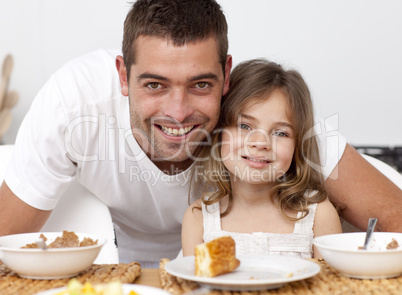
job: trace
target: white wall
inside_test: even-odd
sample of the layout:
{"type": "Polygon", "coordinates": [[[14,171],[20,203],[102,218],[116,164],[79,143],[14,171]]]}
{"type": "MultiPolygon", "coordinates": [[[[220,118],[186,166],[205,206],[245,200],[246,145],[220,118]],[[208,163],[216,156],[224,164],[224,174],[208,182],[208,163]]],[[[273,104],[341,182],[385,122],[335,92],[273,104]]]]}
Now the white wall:
{"type": "Polygon", "coordinates": [[[75,57],[100,48],[121,48],[123,21],[131,5],[127,2],[122,0],[0,0],[0,65],[7,53],[12,53],[14,60],[14,67],[9,88],[19,92],[21,100],[13,112],[13,124],[3,139],[3,143],[13,143],[20,124],[29,108],[34,97],[53,72],[59,68],[66,62],[75,57]]]}
{"type": "MultiPolygon", "coordinates": [[[[243,60],[258,57],[265,57],[297,69],[302,73],[309,85],[320,114],[324,118],[339,116],[339,131],[354,145],[402,145],[402,38],[402,0],[339,0],[333,1],[311,0],[218,0],[226,14],[229,25],[230,52],[233,56],[235,64],[243,60]]],[[[10,87],[20,93],[21,101],[13,113],[13,125],[4,138],[5,143],[14,143],[17,130],[35,95],[51,74],[71,58],[99,48],[120,48],[123,22],[130,5],[127,1],[115,0],[0,0],[0,62],[9,51],[14,55],[15,64],[10,87]]]]}

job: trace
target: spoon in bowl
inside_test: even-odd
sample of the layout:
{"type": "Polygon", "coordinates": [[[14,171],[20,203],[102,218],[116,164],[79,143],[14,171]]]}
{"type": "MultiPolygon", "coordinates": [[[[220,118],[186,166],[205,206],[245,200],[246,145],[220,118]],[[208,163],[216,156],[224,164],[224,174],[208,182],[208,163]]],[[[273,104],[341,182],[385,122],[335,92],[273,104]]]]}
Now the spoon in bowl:
{"type": "Polygon", "coordinates": [[[377,218],[370,218],[369,220],[367,229],[366,236],[363,248],[361,249],[366,250],[371,240],[371,237],[374,230],[375,226],[377,222],[377,218]]]}

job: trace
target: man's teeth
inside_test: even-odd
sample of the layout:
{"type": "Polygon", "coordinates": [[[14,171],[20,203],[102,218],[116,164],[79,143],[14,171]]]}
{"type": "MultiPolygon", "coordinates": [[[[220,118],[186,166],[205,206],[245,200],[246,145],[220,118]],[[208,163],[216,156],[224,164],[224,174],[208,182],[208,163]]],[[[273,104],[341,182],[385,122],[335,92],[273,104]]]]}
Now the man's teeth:
{"type": "Polygon", "coordinates": [[[176,136],[181,136],[191,131],[194,127],[195,126],[191,126],[183,128],[169,128],[162,126],[161,125],[161,130],[166,134],[176,136]]]}
{"type": "Polygon", "coordinates": [[[260,163],[269,163],[269,161],[265,160],[259,160],[252,158],[246,157],[246,159],[252,161],[260,163]]]}

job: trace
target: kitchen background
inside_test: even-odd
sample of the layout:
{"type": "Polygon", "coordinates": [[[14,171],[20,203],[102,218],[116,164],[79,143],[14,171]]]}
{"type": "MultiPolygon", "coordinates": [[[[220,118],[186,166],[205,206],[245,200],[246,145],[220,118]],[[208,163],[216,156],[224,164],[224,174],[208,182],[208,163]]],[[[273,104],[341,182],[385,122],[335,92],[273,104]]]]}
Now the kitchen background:
{"type": "MultiPolygon", "coordinates": [[[[245,59],[265,57],[300,71],[308,83],[315,101],[317,113],[347,138],[348,142],[362,151],[388,162],[402,173],[402,16],[402,1],[396,0],[342,0],[332,1],[310,0],[218,0],[226,14],[229,27],[230,54],[232,54],[235,65],[245,59]]],[[[0,64],[8,53],[13,56],[13,65],[8,90],[18,92],[19,101],[12,109],[11,125],[1,139],[2,144],[10,144],[14,142],[20,124],[36,94],[52,73],[72,58],[100,48],[120,48],[124,18],[131,5],[129,1],[113,0],[0,0],[0,64]]]]}

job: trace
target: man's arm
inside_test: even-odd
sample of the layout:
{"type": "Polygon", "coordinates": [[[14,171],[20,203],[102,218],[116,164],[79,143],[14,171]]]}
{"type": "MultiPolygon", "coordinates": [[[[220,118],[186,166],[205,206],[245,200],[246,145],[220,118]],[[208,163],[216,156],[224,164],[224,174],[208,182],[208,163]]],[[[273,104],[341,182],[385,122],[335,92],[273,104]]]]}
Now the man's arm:
{"type": "Polygon", "coordinates": [[[325,183],[330,199],[336,207],[341,209],[340,215],[348,222],[361,229],[366,229],[369,218],[374,217],[378,219],[376,230],[392,232],[402,232],[402,190],[400,189],[360,155],[353,147],[347,144],[343,155],[337,167],[339,171],[332,173],[325,183]],[[334,176],[337,172],[337,177],[334,176]]]}
{"type": "Polygon", "coordinates": [[[0,236],[19,233],[40,231],[40,230],[50,215],[51,211],[38,210],[22,201],[12,192],[5,182],[3,182],[0,188],[0,236]]]}

